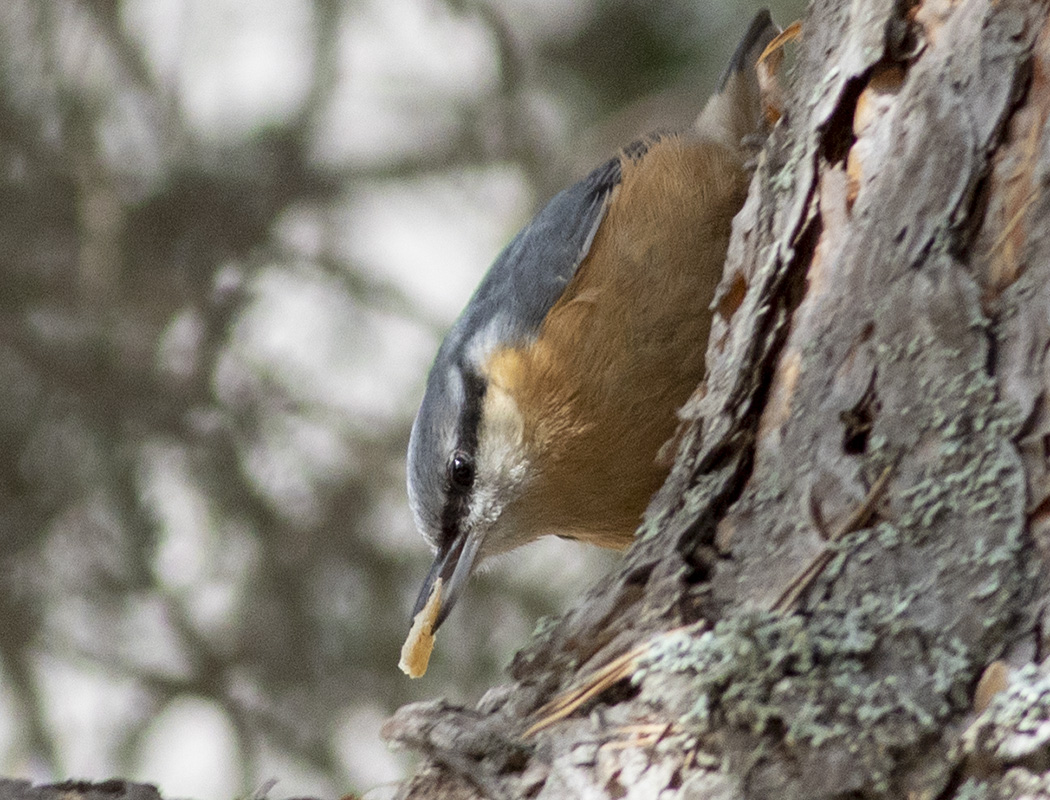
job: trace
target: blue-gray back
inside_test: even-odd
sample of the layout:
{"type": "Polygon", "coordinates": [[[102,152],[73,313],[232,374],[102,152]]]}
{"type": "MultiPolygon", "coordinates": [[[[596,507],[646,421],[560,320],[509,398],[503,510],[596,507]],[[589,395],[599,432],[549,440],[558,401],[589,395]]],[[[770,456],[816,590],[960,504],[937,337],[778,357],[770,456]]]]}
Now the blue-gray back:
{"type": "Polygon", "coordinates": [[[409,448],[408,483],[411,504],[421,530],[435,545],[444,528],[443,517],[449,515],[445,465],[453,449],[472,453],[476,445],[478,413],[484,386],[478,371],[493,348],[520,346],[535,338],[547,314],[561,296],[587,254],[604,215],[610,195],[622,178],[619,157],[610,160],[579,182],[556,195],[500,253],[441,346],[429,374],[425,394],[413,427],[409,448]]]}

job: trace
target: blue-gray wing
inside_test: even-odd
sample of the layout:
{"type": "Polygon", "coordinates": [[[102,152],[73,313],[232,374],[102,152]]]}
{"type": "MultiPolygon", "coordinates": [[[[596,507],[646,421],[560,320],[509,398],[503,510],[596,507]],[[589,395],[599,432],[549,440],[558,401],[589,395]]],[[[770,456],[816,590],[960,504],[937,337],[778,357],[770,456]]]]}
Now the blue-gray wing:
{"type": "Polygon", "coordinates": [[[448,336],[439,356],[460,361],[461,349],[482,333],[497,333],[500,344],[512,345],[532,338],[586,256],[604,216],[610,195],[621,179],[620,160],[617,156],[604,164],[578,183],[556,195],[505,248],[496,259],[448,336]],[[490,331],[490,325],[497,325],[498,332],[490,331]]]}

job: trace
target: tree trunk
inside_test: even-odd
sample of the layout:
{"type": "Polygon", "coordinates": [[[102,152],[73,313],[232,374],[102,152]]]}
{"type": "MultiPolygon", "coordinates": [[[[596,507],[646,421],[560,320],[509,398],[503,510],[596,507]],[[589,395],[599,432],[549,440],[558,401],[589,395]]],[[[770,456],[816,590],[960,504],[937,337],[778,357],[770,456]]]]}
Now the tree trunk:
{"type": "Polygon", "coordinates": [[[916,5],[888,0],[813,3],[806,19],[784,115],[763,152],[746,206],[736,220],[708,354],[709,378],[685,409],[678,461],[619,570],[531,642],[509,668],[513,683],[491,690],[473,710],[435,702],[404,707],[386,726],[387,737],[426,756],[401,797],[912,798],[1050,796],[1050,681],[1042,625],[1050,542],[1050,239],[1047,184],[1050,167],[1050,44],[1046,5],[1028,0],[932,0],[916,5]],[[559,695],[579,701],[563,718],[543,705],[559,695]]]}

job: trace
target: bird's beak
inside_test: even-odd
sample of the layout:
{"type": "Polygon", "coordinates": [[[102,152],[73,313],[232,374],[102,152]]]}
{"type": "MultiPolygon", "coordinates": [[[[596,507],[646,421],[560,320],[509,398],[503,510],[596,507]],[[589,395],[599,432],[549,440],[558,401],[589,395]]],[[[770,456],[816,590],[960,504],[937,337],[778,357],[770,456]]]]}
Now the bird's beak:
{"type": "Polygon", "coordinates": [[[466,585],[473,570],[483,538],[475,533],[458,533],[439,548],[434,562],[425,580],[413,610],[413,619],[427,603],[437,579],[442,578],[441,606],[433,628],[434,633],[446,618],[466,585]]]}

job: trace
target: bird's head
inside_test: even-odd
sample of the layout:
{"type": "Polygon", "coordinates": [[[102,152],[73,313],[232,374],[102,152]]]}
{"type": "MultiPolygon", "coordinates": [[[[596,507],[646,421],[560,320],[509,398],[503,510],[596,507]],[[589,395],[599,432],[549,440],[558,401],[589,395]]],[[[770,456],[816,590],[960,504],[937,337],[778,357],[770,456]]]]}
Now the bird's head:
{"type": "Polygon", "coordinates": [[[488,556],[510,550],[541,535],[516,502],[533,482],[533,459],[529,451],[528,425],[512,395],[498,382],[491,380],[480,360],[470,357],[448,358],[451,346],[440,350],[411,433],[408,456],[408,489],[411,508],[421,533],[437,554],[421,590],[413,614],[424,606],[438,577],[442,579],[442,602],[435,629],[446,618],[478,564],[488,556]]]}

